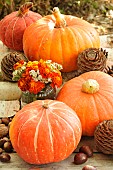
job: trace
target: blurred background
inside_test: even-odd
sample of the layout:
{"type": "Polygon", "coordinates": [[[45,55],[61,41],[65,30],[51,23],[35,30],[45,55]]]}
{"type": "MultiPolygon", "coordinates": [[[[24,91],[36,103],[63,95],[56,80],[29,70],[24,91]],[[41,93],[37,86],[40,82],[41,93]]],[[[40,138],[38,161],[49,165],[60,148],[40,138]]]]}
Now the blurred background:
{"type": "Polygon", "coordinates": [[[53,7],[57,6],[63,14],[76,16],[82,18],[87,21],[93,24],[93,25],[98,31],[100,35],[113,33],[113,0],[71,0],[0,0],[0,20],[10,13],[18,10],[20,6],[26,2],[33,2],[34,5],[31,10],[39,13],[43,16],[50,14],[53,7]]]}

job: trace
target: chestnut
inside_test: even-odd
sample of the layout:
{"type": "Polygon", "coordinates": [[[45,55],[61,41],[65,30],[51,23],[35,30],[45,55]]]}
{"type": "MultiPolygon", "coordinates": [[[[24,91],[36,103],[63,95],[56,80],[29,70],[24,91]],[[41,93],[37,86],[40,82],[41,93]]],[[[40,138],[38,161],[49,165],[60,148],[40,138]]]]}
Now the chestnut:
{"type": "Polygon", "coordinates": [[[7,137],[3,137],[2,139],[6,141],[4,142],[11,140],[7,137]]]}
{"type": "Polygon", "coordinates": [[[3,162],[9,162],[11,158],[9,154],[3,153],[5,154],[1,154],[0,157],[0,161],[3,162]]]}
{"type": "Polygon", "coordinates": [[[4,147],[3,146],[6,141],[5,139],[0,139],[0,147],[4,147]]]}
{"type": "Polygon", "coordinates": [[[1,119],[3,124],[8,125],[10,121],[8,117],[5,117],[1,119]]]}
{"type": "Polygon", "coordinates": [[[89,165],[87,165],[83,167],[82,170],[97,170],[97,168],[93,166],[89,165]]]}
{"type": "Polygon", "coordinates": [[[11,153],[13,148],[11,143],[12,142],[8,141],[4,143],[3,148],[5,151],[6,152],[10,153],[10,151],[11,153]]]}
{"type": "Polygon", "coordinates": [[[3,150],[4,149],[0,148],[0,154],[2,154],[3,150]]]}
{"type": "Polygon", "coordinates": [[[85,163],[86,162],[88,157],[87,156],[85,153],[77,153],[74,157],[74,164],[78,165],[81,164],[85,163]]]}
{"type": "Polygon", "coordinates": [[[92,157],[93,156],[93,152],[92,147],[91,149],[88,145],[84,145],[80,147],[79,152],[81,152],[85,153],[88,157],[92,157]]]}

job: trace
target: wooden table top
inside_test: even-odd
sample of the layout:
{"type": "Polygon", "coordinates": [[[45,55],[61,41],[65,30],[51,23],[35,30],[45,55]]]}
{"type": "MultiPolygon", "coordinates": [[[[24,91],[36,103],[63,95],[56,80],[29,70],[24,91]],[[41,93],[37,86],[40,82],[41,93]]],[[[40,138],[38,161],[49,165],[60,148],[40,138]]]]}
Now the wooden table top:
{"type": "Polygon", "coordinates": [[[1,163],[0,161],[0,169],[5,170],[82,170],[82,168],[86,165],[91,165],[96,167],[97,169],[98,170],[112,170],[113,168],[113,155],[106,155],[102,153],[100,153],[95,150],[95,146],[93,137],[82,137],[81,141],[78,146],[74,153],[73,153],[66,159],[62,161],[57,163],[53,163],[44,165],[31,165],[23,161],[17,154],[18,153],[12,153],[10,154],[11,158],[11,161],[8,163],[1,163]],[[84,146],[82,145],[87,145],[94,149],[93,156],[89,158],[88,159],[85,163],[84,163],[80,165],[76,165],[73,163],[75,154],[78,153],[78,150],[80,146],[84,146]]]}

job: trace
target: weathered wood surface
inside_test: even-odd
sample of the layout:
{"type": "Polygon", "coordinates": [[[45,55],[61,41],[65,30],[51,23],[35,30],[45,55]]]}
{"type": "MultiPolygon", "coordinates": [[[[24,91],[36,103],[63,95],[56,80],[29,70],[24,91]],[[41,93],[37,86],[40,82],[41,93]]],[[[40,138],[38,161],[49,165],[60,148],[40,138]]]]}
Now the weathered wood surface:
{"type": "MultiPolygon", "coordinates": [[[[18,153],[11,153],[11,159],[10,163],[4,163],[0,162],[0,169],[5,170],[82,170],[82,168],[86,165],[92,165],[98,168],[96,169],[99,170],[112,170],[113,168],[113,155],[105,155],[96,151],[94,141],[95,140],[91,137],[82,137],[82,139],[74,153],[73,153],[65,160],[57,163],[53,163],[45,165],[39,165],[41,166],[35,165],[31,165],[23,161],[17,154],[18,153]],[[73,163],[74,157],[74,156],[78,151],[79,147],[83,145],[88,145],[93,148],[94,152],[93,157],[89,158],[88,159],[86,163],[80,165],[76,165],[73,163]]],[[[108,42],[109,41],[108,36],[102,36],[100,37],[101,43],[101,47],[107,50],[108,52],[108,63],[112,61],[113,61],[113,48],[112,50],[113,45],[108,42]]],[[[0,41],[0,62],[4,56],[8,51],[8,50],[0,41]]]]}
{"type": "Polygon", "coordinates": [[[105,155],[101,153],[98,153],[95,149],[94,141],[93,138],[85,137],[81,140],[81,141],[77,148],[77,150],[73,153],[68,158],[63,161],[57,163],[53,163],[44,165],[31,165],[25,162],[15,153],[10,154],[11,156],[11,162],[9,163],[0,163],[0,169],[5,170],[82,170],[82,168],[86,165],[91,165],[97,167],[97,170],[112,170],[113,168],[113,155],[105,155]],[[80,146],[84,145],[85,144],[91,146],[94,150],[94,152],[93,157],[89,158],[88,159],[86,163],[80,165],[76,165],[73,163],[74,157],[75,154],[77,153],[80,146]]]}

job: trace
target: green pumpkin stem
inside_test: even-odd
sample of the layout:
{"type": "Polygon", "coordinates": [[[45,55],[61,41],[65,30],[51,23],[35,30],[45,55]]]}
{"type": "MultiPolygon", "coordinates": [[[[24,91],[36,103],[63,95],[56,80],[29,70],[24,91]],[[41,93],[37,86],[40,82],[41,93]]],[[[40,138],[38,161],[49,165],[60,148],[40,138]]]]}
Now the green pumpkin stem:
{"type": "Polygon", "coordinates": [[[66,27],[66,22],[63,16],[60,12],[58,7],[54,7],[52,12],[54,16],[56,21],[55,26],[55,28],[61,28],[66,27]]]}
{"type": "Polygon", "coordinates": [[[20,16],[21,17],[28,13],[29,10],[32,6],[33,8],[33,3],[31,2],[26,2],[26,3],[22,5],[19,9],[17,16],[20,16]]]}
{"type": "Polygon", "coordinates": [[[90,94],[97,93],[95,92],[99,91],[99,85],[97,81],[93,79],[89,79],[85,81],[82,85],[82,92],[88,93],[90,94]]]}

